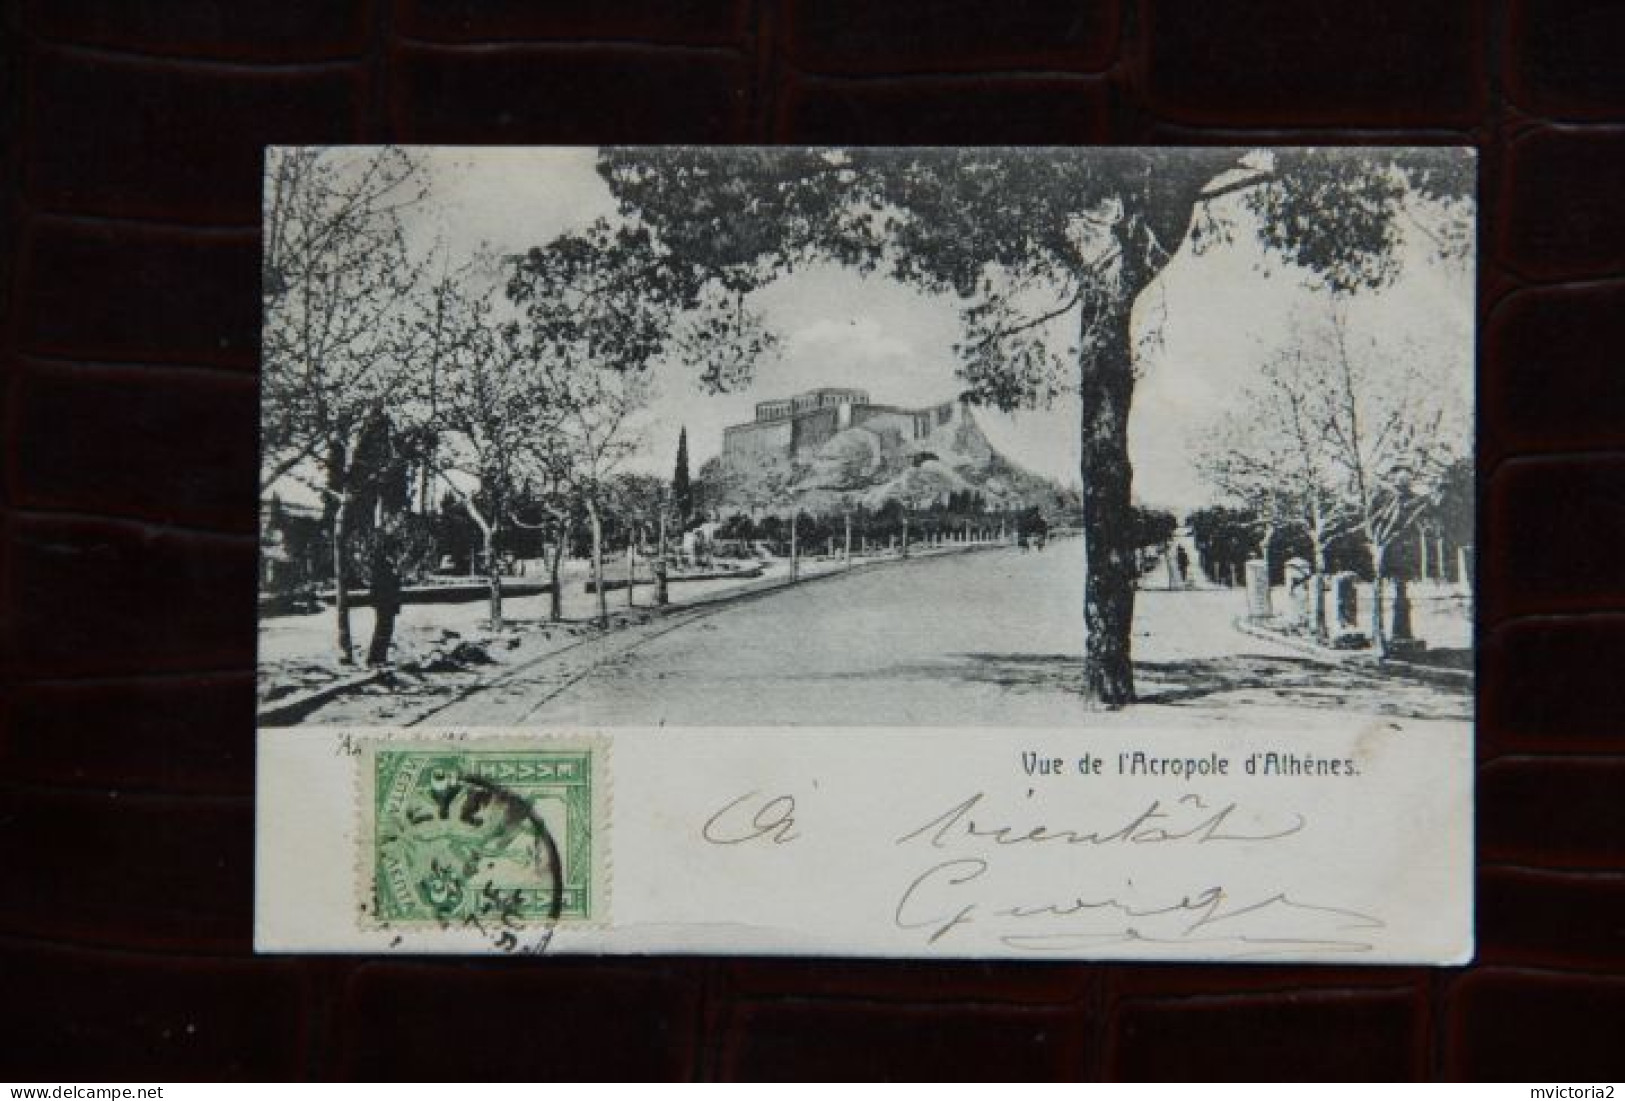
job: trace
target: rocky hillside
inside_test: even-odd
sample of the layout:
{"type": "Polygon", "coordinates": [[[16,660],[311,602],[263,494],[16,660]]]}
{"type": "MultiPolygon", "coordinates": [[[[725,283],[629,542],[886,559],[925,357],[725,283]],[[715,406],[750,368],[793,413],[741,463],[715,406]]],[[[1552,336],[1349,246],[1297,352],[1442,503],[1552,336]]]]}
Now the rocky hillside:
{"type": "Polygon", "coordinates": [[[979,492],[990,510],[1053,506],[1058,487],[1005,458],[995,450],[967,407],[954,418],[923,437],[908,439],[893,425],[863,424],[838,433],[807,455],[793,458],[787,454],[740,465],[714,458],[700,472],[708,501],[723,514],[739,510],[782,515],[797,509],[814,514],[834,512],[856,505],[876,510],[893,498],[919,509],[956,493],[979,492]]]}

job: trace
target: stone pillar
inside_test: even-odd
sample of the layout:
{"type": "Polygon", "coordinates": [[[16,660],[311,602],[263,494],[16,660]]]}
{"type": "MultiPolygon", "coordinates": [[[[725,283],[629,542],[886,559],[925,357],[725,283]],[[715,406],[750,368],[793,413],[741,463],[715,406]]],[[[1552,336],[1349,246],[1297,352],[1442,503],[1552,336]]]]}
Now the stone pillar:
{"type": "Polygon", "coordinates": [[[1414,640],[1412,624],[1412,609],[1406,579],[1402,578],[1395,578],[1391,612],[1391,625],[1388,640],[1393,643],[1406,643],[1414,640]]]}
{"type": "Polygon", "coordinates": [[[1471,593],[1473,586],[1473,579],[1470,572],[1471,563],[1467,547],[1458,545],[1457,550],[1458,585],[1461,592],[1466,593],[1471,593]]]}
{"type": "Polygon", "coordinates": [[[1332,601],[1335,618],[1335,635],[1358,631],[1359,621],[1357,578],[1353,572],[1343,571],[1332,576],[1332,601]]]}
{"type": "Polygon", "coordinates": [[[1298,626],[1310,624],[1312,605],[1311,582],[1313,574],[1310,564],[1302,558],[1291,558],[1284,565],[1284,576],[1289,604],[1289,616],[1298,626]]]}
{"type": "MultiPolygon", "coordinates": [[[[1272,598],[1270,586],[1268,564],[1263,559],[1251,559],[1245,565],[1248,616],[1253,619],[1269,618],[1273,615],[1272,598]]],[[[1171,588],[1175,587],[1172,582],[1173,568],[1170,560],[1169,572],[1171,588]]]]}

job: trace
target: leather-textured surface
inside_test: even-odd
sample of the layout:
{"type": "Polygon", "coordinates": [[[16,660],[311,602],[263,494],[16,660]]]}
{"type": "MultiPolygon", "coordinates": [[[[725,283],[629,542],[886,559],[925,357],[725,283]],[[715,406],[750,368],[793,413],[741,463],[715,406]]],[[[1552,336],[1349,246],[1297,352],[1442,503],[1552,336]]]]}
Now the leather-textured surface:
{"type": "Polygon", "coordinates": [[[612,4],[578,0],[35,0],[6,6],[3,339],[0,733],[0,1077],[69,1080],[223,1077],[1498,1077],[1575,1082],[1621,1077],[1625,984],[1625,270],[1625,6],[1589,0],[1429,0],[1360,4],[1314,0],[649,0],[612,4]],[[1451,970],[679,959],[443,961],[254,958],[251,949],[258,167],[265,143],[346,142],[1466,143],[1482,151],[1482,648],[1478,963],[1451,970]]]}

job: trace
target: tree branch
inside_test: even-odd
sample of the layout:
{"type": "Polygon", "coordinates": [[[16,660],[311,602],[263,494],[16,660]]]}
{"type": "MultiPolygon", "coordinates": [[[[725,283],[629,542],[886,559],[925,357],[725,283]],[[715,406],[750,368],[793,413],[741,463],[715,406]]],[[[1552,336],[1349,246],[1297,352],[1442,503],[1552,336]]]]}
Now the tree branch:
{"type": "Polygon", "coordinates": [[[1277,178],[1275,172],[1259,172],[1250,176],[1216,185],[1211,185],[1197,194],[1197,202],[1209,202],[1233,193],[1246,190],[1277,178]]]}

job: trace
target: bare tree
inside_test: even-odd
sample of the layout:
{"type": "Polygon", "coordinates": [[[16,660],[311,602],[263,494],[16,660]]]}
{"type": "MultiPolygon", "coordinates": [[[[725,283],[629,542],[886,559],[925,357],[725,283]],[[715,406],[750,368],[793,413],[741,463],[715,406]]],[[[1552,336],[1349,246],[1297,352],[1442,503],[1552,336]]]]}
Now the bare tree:
{"type": "Polygon", "coordinates": [[[1374,584],[1371,617],[1372,644],[1380,656],[1386,652],[1384,603],[1388,550],[1437,498],[1452,467],[1470,446],[1464,402],[1424,359],[1424,351],[1413,344],[1394,346],[1375,335],[1351,333],[1345,298],[1333,296],[1323,334],[1324,383],[1319,428],[1342,475],[1342,499],[1371,556],[1374,584]]]}
{"type": "Polygon", "coordinates": [[[635,415],[642,410],[650,394],[649,366],[666,351],[677,312],[692,301],[677,270],[661,262],[648,230],[599,221],[581,232],[566,234],[516,260],[507,289],[510,300],[524,313],[525,336],[535,363],[545,366],[556,387],[569,398],[560,402],[553,459],[565,459],[570,490],[584,506],[592,534],[593,582],[598,593],[598,621],[607,623],[608,613],[603,566],[603,526],[611,479],[637,447],[635,415]]]}
{"type": "Polygon", "coordinates": [[[1292,458],[1290,440],[1276,415],[1269,386],[1246,389],[1198,444],[1197,468],[1212,486],[1256,518],[1257,554],[1268,566],[1271,547],[1276,530],[1294,523],[1297,515],[1292,487],[1281,477],[1292,458]]]}
{"type": "MultiPolygon", "coordinates": [[[[649,543],[654,543],[653,553],[648,555],[650,570],[656,585],[656,605],[666,604],[666,565],[668,525],[676,519],[675,499],[671,488],[663,479],[649,474],[626,472],[613,479],[610,496],[615,512],[627,531],[629,557],[649,543]]],[[[628,605],[634,603],[635,577],[629,564],[629,586],[628,605]]]]}
{"type": "Polygon", "coordinates": [[[613,480],[625,460],[635,453],[640,443],[632,430],[632,417],[647,402],[648,380],[640,374],[600,370],[587,378],[590,389],[566,416],[560,433],[572,458],[575,486],[587,514],[591,534],[592,576],[597,598],[597,618],[601,625],[608,620],[607,587],[604,566],[604,522],[613,502],[613,480]]]}
{"type": "Polygon", "coordinates": [[[744,301],[747,282],[727,286],[714,272],[673,256],[643,224],[599,221],[583,230],[563,235],[515,260],[507,296],[521,310],[534,361],[546,367],[569,400],[562,402],[554,457],[567,456],[569,491],[584,507],[593,536],[593,579],[598,592],[598,619],[607,620],[603,565],[603,527],[610,480],[637,446],[636,420],[651,395],[650,367],[669,356],[694,369],[701,386],[723,390],[775,351],[776,343],[744,301]]]}
{"type": "Polygon", "coordinates": [[[394,396],[399,371],[398,319],[418,276],[404,238],[401,213],[424,197],[423,171],[407,152],[387,146],[358,159],[346,150],[272,149],[267,155],[262,293],[262,494],[290,475],[304,481],[324,498],[330,518],[335,592],[336,647],[341,661],[353,661],[347,592],[347,520],[359,476],[354,459],[363,432],[394,396]]]}
{"type": "Polygon", "coordinates": [[[1326,634],[1325,585],[1328,549],[1333,540],[1353,529],[1358,520],[1346,493],[1333,445],[1325,430],[1332,381],[1322,360],[1306,354],[1300,332],[1295,341],[1264,364],[1258,384],[1244,389],[1202,445],[1197,465],[1209,482],[1261,518],[1260,556],[1268,568],[1270,542],[1278,526],[1300,529],[1310,541],[1314,572],[1310,620],[1317,633],[1326,634]]]}
{"type": "Polygon", "coordinates": [[[548,544],[546,549],[549,574],[549,620],[558,623],[563,617],[562,588],[562,564],[577,526],[582,503],[576,485],[574,460],[568,441],[556,427],[552,432],[539,434],[522,453],[523,469],[521,485],[510,519],[516,527],[545,532],[548,544]]]}
{"type": "Polygon", "coordinates": [[[478,258],[460,272],[446,275],[429,290],[427,307],[421,314],[413,383],[427,426],[437,444],[431,466],[481,533],[483,563],[489,591],[489,625],[494,631],[503,627],[503,597],[500,542],[523,484],[539,467],[532,454],[557,435],[572,396],[549,355],[539,354],[521,321],[501,318],[496,276],[489,258],[478,258]]]}

